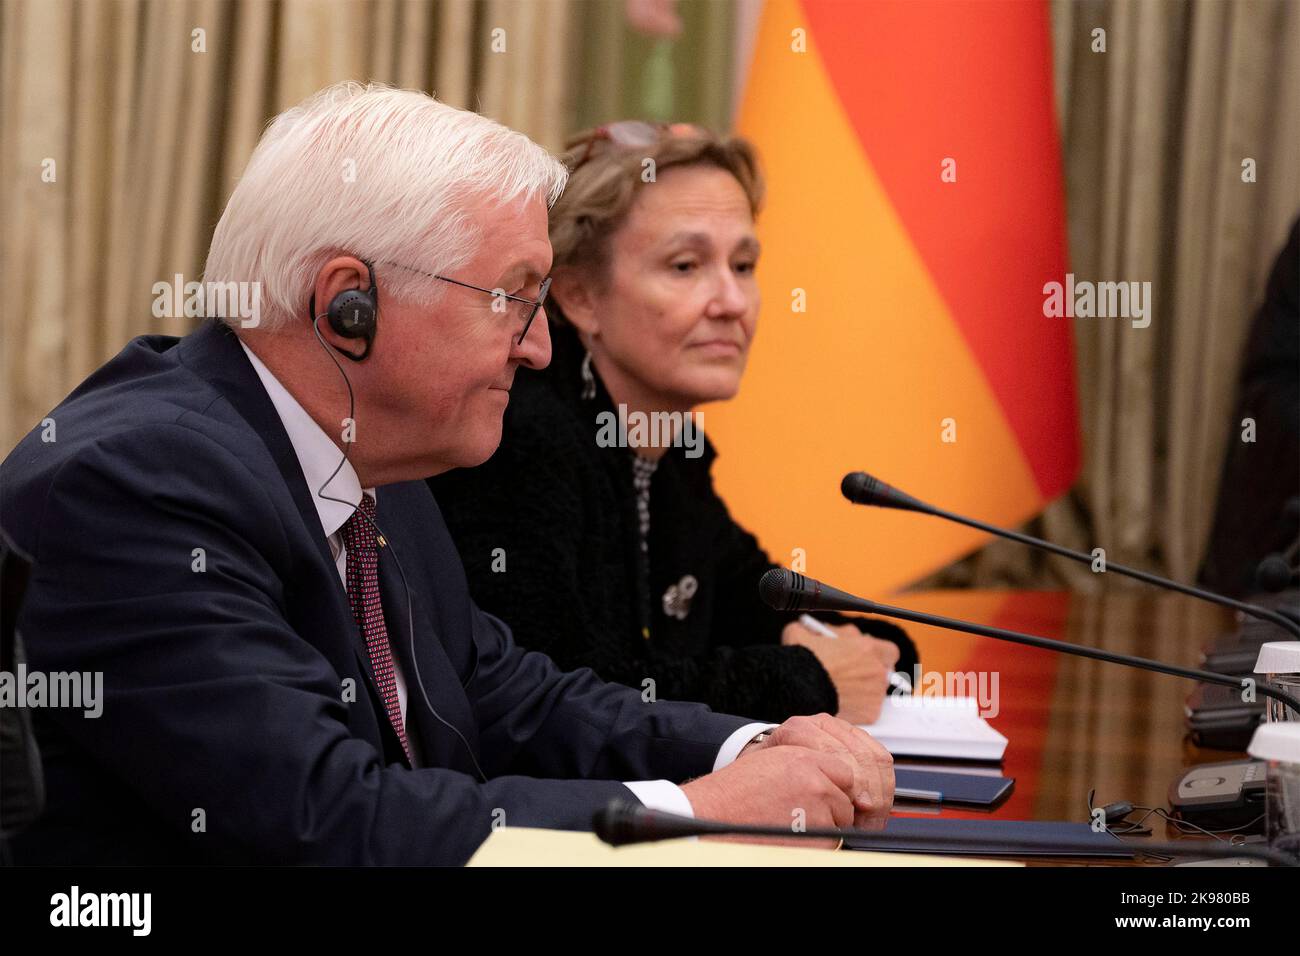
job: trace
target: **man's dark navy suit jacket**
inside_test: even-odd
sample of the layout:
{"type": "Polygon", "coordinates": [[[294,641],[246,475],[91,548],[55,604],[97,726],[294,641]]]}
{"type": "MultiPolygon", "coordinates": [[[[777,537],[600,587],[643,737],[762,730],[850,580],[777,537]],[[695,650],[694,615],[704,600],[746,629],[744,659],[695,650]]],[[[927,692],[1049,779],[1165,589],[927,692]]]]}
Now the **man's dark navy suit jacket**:
{"type": "Polygon", "coordinates": [[[20,623],[32,671],[103,673],[103,711],[97,719],[70,708],[34,712],[47,773],[46,817],[13,844],[17,862],[257,862],[347,864],[459,864],[467,860],[496,824],[583,829],[610,797],[635,798],[618,780],[685,779],[709,772],[724,740],[747,721],[693,704],[645,701],[638,690],[602,682],[589,671],[560,672],[548,657],[515,646],[507,627],[472,604],[459,558],[434,499],[422,480],[378,489],[377,522],[389,541],[379,566],[389,635],[409,686],[407,719],[418,735],[424,766],[411,770],[383,710],[360,635],[301,469],[274,407],[232,332],[211,322],[184,339],[156,336],[136,339],[74,392],[0,464],[0,523],[36,562],[20,623]],[[463,734],[488,780],[481,782],[464,744],[431,711],[415,680],[417,672],[433,708],[463,734]],[[395,551],[408,578],[414,618],[414,661],[403,590],[391,553],[395,551]]]}

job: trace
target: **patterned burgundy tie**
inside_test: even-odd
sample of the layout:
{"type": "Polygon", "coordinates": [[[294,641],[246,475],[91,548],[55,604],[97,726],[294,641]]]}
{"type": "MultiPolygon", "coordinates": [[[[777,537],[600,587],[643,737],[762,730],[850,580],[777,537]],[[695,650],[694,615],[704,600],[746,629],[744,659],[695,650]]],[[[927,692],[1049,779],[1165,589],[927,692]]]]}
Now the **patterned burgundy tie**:
{"type": "Polygon", "coordinates": [[[344,525],[341,531],[346,554],[347,593],[354,617],[366,643],[375,679],[383,699],[388,717],[401,742],[409,760],[411,755],[400,707],[393,661],[381,600],[378,573],[378,536],[373,523],[376,511],[374,500],[369,495],[363,495],[359,508],[344,525]]]}

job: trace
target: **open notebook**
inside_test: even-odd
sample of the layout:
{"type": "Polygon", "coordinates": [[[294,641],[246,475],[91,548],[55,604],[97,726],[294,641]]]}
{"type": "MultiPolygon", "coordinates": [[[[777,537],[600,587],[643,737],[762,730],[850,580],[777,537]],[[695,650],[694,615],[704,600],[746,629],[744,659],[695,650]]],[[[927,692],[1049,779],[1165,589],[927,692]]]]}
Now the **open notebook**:
{"type": "Polygon", "coordinates": [[[1004,755],[1008,740],[979,715],[977,700],[967,697],[907,697],[887,696],[880,717],[875,723],[861,726],[888,749],[893,756],[924,757],[965,760],[1000,761],[1004,755]]]}

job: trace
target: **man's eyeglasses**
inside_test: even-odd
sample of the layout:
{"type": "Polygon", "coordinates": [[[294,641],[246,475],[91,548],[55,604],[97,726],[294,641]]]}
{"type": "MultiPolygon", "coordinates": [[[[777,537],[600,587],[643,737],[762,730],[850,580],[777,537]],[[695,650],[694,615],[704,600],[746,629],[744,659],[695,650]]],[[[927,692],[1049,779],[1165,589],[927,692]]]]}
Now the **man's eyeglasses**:
{"type": "Polygon", "coordinates": [[[537,299],[533,299],[505,293],[503,289],[488,289],[459,280],[427,272],[392,261],[380,260],[384,264],[391,265],[446,282],[481,292],[494,298],[494,302],[507,300],[519,303],[524,307],[519,310],[521,329],[516,338],[516,344],[521,344],[537,314],[542,308],[547,298],[552,280],[549,276],[542,280],[537,299]]]}

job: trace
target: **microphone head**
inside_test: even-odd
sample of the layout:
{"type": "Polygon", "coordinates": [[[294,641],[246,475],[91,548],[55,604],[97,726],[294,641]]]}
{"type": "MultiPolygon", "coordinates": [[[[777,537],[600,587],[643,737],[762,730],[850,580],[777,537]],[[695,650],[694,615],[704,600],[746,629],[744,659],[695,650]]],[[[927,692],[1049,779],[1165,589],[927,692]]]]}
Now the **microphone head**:
{"type": "Polygon", "coordinates": [[[1265,590],[1271,592],[1280,592],[1286,590],[1291,583],[1293,572],[1288,563],[1282,555],[1274,553],[1266,556],[1257,567],[1256,578],[1258,585],[1265,590]]]}
{"type": "Polygon", "coordinates": [[[776,610],[784,612],[805,611],[846,611],[876,613],[879,606],[871,602],[827,585],[817,580],[785,568],[773,568],[765,573],[759,580],[759,594],[764,603],[776,610]]]}
{"type": "Polygon", "coordinates": [[[592,825],[594,833],[604,842],[614,847],[642,841],[644,837],[640,825],[640,812],[644,807],[616,798],[609,801],[607,805],[593,814],[592,825]]]}
{"type": "Polygon", "coordinates": [[[845,475],[840,486],[842,495],[849,501],[856,504],[926,512],[933,510],[917,499],[864,472],[858,471],[845,475]]]}
{"type": "Polygon", "coordinates": [[[592,828],[597,837],[609,845],[616,846],[693,836],[711,832],[728,832],[728,825],[685,817],[670,813],[651,810],[643,805],[615,797],[606,806],[592,814],[592,828]]]}
{"type": "Polygon", "coordinates": [[[760,599],[771,608],[781,611],[789,611],[798,609],[794,606],[796,597],[794,579],[799,576],[794,572],[784,568],[773,568],[761,576],[759,583],[760,599]]]}

